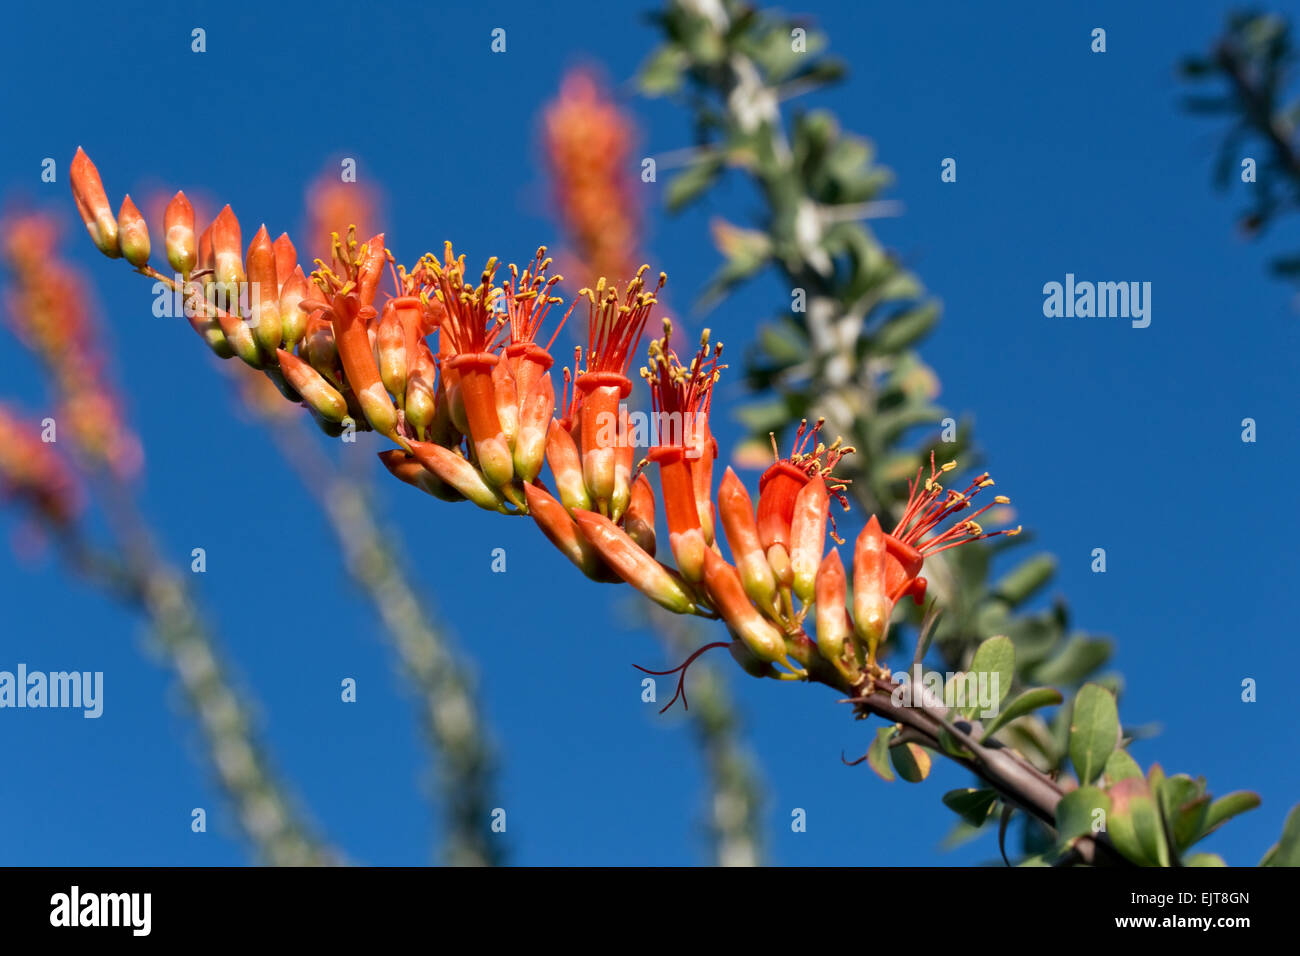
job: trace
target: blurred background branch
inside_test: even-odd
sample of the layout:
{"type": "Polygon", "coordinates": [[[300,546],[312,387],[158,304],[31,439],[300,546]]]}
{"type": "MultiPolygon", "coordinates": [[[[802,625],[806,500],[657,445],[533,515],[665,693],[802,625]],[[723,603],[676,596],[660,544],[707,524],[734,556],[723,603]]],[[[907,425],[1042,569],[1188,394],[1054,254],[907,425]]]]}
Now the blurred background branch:
{"type": "MultiPolygon", "coordinates": [[[[365,475],[348,473],[317,444],[298,408],[287,403],[265,375],[251,374],[242,367],[228,365],[246,408],[271,428],[274,444],[319,506],[337,541],[348,573],[374,608],[396,652],[401,671],[419,695],[422,721],[434,755],[444,813],[444,840],[438,856],[448,865],[499,865],[504,862],[504,836],[490,832],[494,785],[494,762],[468,666],[459,661],[452,640],[437,625],[405,572],[410,563],[401,555],[398,532],[380,522],[365,475]]],[[[365,455],[366,466],[374,461],[365,455]]]]}
{"type": "Polygon", "coordinates": [[[122,416],[116,394],[102,372],[106,359],[96,339],[89,288],[80,274],[60,260],[56,248],[57,225],[47,216],[28,213],[5,222],[5,263],[12,280],[6,302],[10,328],[41,362],[59,411],[40,426],[24,422],[12,413],[0,414],[7,450],[0,465],[10,495],[31,506],[30,514],[59,545],[71,568],[145,616],[201,730],[213,774],[233,805],[239,827],[261,861],[273,865],[321,865],[341,862],[340,855],[313,833],[284,782],[278,778],[254,729],[251,703],[230,678],[211,628],[205,621],[185,577],[159,555],[152,533],[137,504],[134,484],[143,460],[139,443],[122,416]],[[60,430],[76,454],[113,538],[105,549],[91,543],[72,497],[72,468],[54,448],[60,430]],[[33,480],[47,488],[42,493],[32,488],[33,480]]]}

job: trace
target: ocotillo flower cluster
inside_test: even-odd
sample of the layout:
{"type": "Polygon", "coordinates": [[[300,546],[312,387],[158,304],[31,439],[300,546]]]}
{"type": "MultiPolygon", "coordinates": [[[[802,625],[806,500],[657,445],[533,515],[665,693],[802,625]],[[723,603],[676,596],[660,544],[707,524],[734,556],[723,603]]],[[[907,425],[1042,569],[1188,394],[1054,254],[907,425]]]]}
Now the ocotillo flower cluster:
{"type": "Polygon", "coordinates": [[[981,474],[961,493],[939,484],[952,463],[918,473],[905,514],[888,534],[873,516],[854,544],[851,602],[848,575],[835,549],[826,554],[832,500],[848,505],[834,467],[851,449],[819,441],[819,425],[801,426],[790,455],[778,459],[760,479],[757,507],[733,470],[727,469],[715,498],[712,467],[719,451],[708,420],[713,389],[725,366],[707,331],[687,363],[672,350],[669,323],[650,346],[641,375],[649,383],[653,415],[644,436],[624,405],[633,388],[627,373],[667,277],[649,286],[644,265],[625,286],[599,279],[562,312],[544,248],[502,282],[496,258],[474,276],[448,243],[441,258],[426,254],[410,269],[397,265],[382,236],[335,238],[331,263],[318,262],[308,277],[286,235],[273,242],[264,225],[244,249],[239,224],[228,206],[196,240],[192,211],[179,192],[168,209],[166,249],[175,279],[158,274],[147,262],[148,236],[127,207],[114,218],[94,167],[80,150],[73,166],[73,188],[88,229],[102,252],[130,260],[140,272],[184,288],[192,323],[213,351],[264,370],[288,398],[306,406],[328,433],[368,427],[398,445],[379,457],[399,479],[444,500],[467,499],[488,510],[530,516],[564,555],[591,579],[627,582],[670,611],[722,619],[732,633],[731,652],[749,673],[786,679],[811,678],[852,689],[885,672],[875,660],[896,601],[923,598],[925,555],[992,535],[979,525],[972,501],[992,480],[981,474]],[[561,326],[585,303],[588,345],[577,348],[557,405],[550,349],[561,326]],[[657,561],[656,506],[650,472],[657,474],[674,566],[657,561]],[[720,524],[733,559],[725,558],[714,528],[720,524]],[[550,468],[555,495],[541,477],[543,462],[550,468]],[[815,640],[804,630],[814,607],[815,640]],[[638,463],[636,446],[651,446],[638,463]]]}

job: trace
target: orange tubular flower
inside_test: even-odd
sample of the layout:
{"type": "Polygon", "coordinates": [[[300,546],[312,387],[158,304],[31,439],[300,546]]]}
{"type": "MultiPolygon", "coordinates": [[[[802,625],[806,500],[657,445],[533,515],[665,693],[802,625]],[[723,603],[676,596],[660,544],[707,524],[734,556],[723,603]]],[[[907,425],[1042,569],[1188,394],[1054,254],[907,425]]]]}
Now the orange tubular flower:
{"type": "Polygon", "coordinates": [[[652,600],[671,611],[681,614],[695,613],[696,607],[690,595],[676,577],[638,546],[630,536],[607,517],[593,512],[579,509],[573,512],[573,518],[584,536],[617,574],[652,600]]]}
{"type": "Polygon", "coordinates": [[[852,630],[852,624],[846,608],[847,579],[837,549],[833,548],[822,562],[816,578],[816,636],[819,653],[837,669],[852,684],[856,683],[857,659],[853,644],[849,640],[852,630]]]}
{"type": "MultiPolygon", "coordinates": [[[[299,306],[310,294],[310,284],[301,267],[295,264],[290,273],[281,286],[279,297],[279,312],[282,325],[283,344],[286,350],[292,351],[305,334],[308,318],[307,312],[299,306]]],[[[277,240],[277,277],[279,273],[278,246],[277,240]]]]}
{"type": "Polygon", "coordinates": [[[375,345],[381,379],[386,389],[396,397],[399,405],[404,403],[407,381],[406,334],[393,299],[385,303],[375,334],[375,345]]]}
{"type": "Polygon", "coordinates": [[[751,604],[736,569],[710,549],[705,551],[703,576],[710,598],[730,629],[753,655],[765,663],[781,663],[795,676],[806,676],[804,671],[789,661],[786,641],[780,630],[751,604]]]}
{"type": "Polygon", "coordinates": [[[924,597],[926,579],[918,577],[925,557],[977,540],[1003,535],[1015,536],[1021,528],[986,532],[976,519],[998,504],[1008,504],[1010,499],[1001,495],[968,517],[940,532],[939,525],[971,508],[973,500],[981,490],[994,484],[987,471],[974,478],[963,493],[945,488],[937,481],[942,475],[956,469],[956,462],[949,462],[937,468],[931,452],[931,475],[923,480],[921,468],[915,480],[909,483],[909,498],[903,514],[892,533],[885,536],[889,556],[886,589],[894,601],[910,592],[918,605],[924,597]]]}
{"type": "Polygon", "coordinates": [[[718,508],[726,538],[746,592],[759,607],[776,613],[779,605],[776,580],[760,542],[753,504],[747,489],[729,466],[721,482],[718,499],[718,508]]]}
{"type": "Polygon", "coordinates": [[[805,608],[814,600],[815,583],[824,552],[827,525],[829,514],[829,495],[824,478],[818,473],[807,482],[795,498],[790,531],[790,558],[792,577],[792,589],[805,608]]]}
{"type": "Polygon", "coordinates": [[[500,418],[493,373],[500,359],[496,350],[504,318],[495,308],[499,292],[493,281],[497,265],[495,258],[489,260],[476,287],[465,284],[464,256],[454,259],[448,242],[443,265],[431,260],[441,302],[446,314],[441,326],[440,345],[447,350],[442,366],[454,374],[453,386],[463,406],[466,426],[481,471],[490,484],[502,489],[510,485],[515,477],[512,448],[500,418]]]}
{"type": "Polygon", "coordinates": [[[761,475],[757,519],[759,537],[779,586],[784,593],[794,586],[794,573],[791,563],[791,527],[799,494],[814,476],[822,476],[829,494],[834,495],[847,510],[848,504],[842,492],[848,481],[833,476],[833,469],[844,456],[854,450],[850,447],[841,447],[839,440],[828,447],[817,442],[817,435],[823,423],[819,420],[810,430],[803,421],[797,430],[792,451],[788,458],[780,458],[761,475]],[[806,451],[811,442],[812,452],[806,451]]]}
{"type": "MultiPolygon", "coordinates": [[[[658,441],[647,457],[659,466],[660,481],[669,531],[669,544],[683,577],[694,583],[703,581],[705,553],[712,542],[711,527],[707,536],[702,524],[695,469],[702,468],[701,459],[707,453],[710,463],[713,450],[711,436],[707,448],[700,435],[707,432],[707,419],[713,388],[724,366],[720,366],[721,343],[710,351],[708,329],[703,332],[699,349],[688,366],[683,366],[670,345],[671,324],[665,319],[663,338],[650,343],[649,366],[641,371],[650,386],[652,405],[658,429],[658,441]]],[[[703,490],[706,503],[711,507],[711,490],[706,485],[703,490]]]]}
{"type": "MultiPolygon", "coordinates": [[[[426,343],[421,338],[414,347],[414,358],[408,350],[408,371],[405,398],[405,418],[408,426],[420,440],[427,440],[438,411],[441,388],[438,382],[435,361],[426,343]]],[[[446,403],[444,394],[443,407],[446,403]]]]}
{"type": "Polygon", "coordinates": [[[617,582],[623,579],[604,562],[600,553],[580,530],[574,519],[561,503],[536,484],[525,484],[524,491],[529,512],[546,537],[585,575],[593,580],[604,582],[617,582]]]}
{"type": "Polygon", "coordinates": [[[343,423],[347,417],[348,411],[346,400],[329,382],[307,363],[285,350],[276,350],[280,369],[286,380],[311,408],[328,422],[343,423]]]}
{"type": "MultiPolygon", "coordinates": [[[[325,301],[303,300],[298,307],[320,310],[332,329],[332,347],[336,349],[344,377],[366,419],[375,430],[401,444],[398,432],[398,413],[384,386],[371,345],[369,327],[378,314],[372,304],[382,270],[389,260],[383,234],[378,234],[358,248],[351,232],[347,242],[335,241],[333,268],[323,266],[312,274],[312,279],[325,296],[325,301]]],[[[310,365],[320,371],[333,366],[328,354],[329,346],[318,340],[319,355],[312,355],[312,320],[309,316],[307,334],[310,365]]]]}
{"type": "Polygon", "coordinates": [[[367,420],[375,430],[397,441],[397,412],[382,382],[370,343],[368,327],[377,314],[373,306],[361,304],[357,294],[335,295],[331,316],[334,337],[345,376],[367,420]]]}
{"type": "Polygon", "coordinates": [[[548,433],[546,448],[546,460],[555,478],[560,498],[566,508],[572,511],[576,509],[590,510],[592,503],[583,475],[582,459],[576,444],[570,432],[562,423],[553,421],[548,433]]]}
{"type": "MultiPolygon", "coordinates": [[[[617,521],[625,510],[630,496],[629,475],[623,477],[617,461],[629,441],[619,418],[619,403],[630,394],[632,385],[625,373],[631,354],[637,350],[648,317],[667,278],[662,272],[654,292],[646,291],[643,277],[649,266],[642,266],[621,297],[616,284],[606,285],[602,278],[593,289],[582,289],[579,295],[587,297],[589,310],[588,339],[584,371],[575,370],[573,404],[577,409],[585,483],[598,511],[617,521]]],[[[566,420],[573,411],[566,411],[566,420]]]]}
{"type": "Polygon", "coordinates": [[[874,514],[855,542],[853,573],[854,586],[853,601],[853,614],[855,630],[858,636],[867,646],[869,667],[874,661],[876,650],[885,638],[895,600],[890,596],[888,588],[889,569],[891,565],[886,538],[874,514]]]}
{"type": "Polygon", "coordinates": [[[624,526],[630,537],[648,554],[653,557],[656,551],[655,500],[652,488],[648,478],[643,474],[639,474],[632,485],[629,505],[623,519],[624,526]]]}
{"type": "MultiPolygon", "coordinates": [[[[923,477],[921,470],[909,487],[909,501],[893,533],[885,533],[874,514],[855,542],[853,573],[853,631],[867,650],[867,671],[873,671],[877,650],[887,637],[890,618],[897,601],[909,594],[918,605],[924,598],[927,580],[919,575],[926,557],[965,543],[1002,534],[1016,535],[1021,528],[986,533],[975,519],[995,505],[1009,503],[1009,499],[998,495],[993,502],[943,530],[938,529],[942,523],[970,508],[972,499],[984,488],[994,484],[986,472],[976,477],[965,491],[945,490],[938,480],[941,475],[956,468],[955,462],[936,468],[932,454],[930,477],[923,477]]],[[[836,556],[823,561],[816,581],[818,609],[818,643],[820,652],[845,673],[846,664],[839,626],[832,621],[823,632],[823,600],[843,602],[842,570],[836,556]]],[[[826,614],[833,618],[835,612],[826,609],[826,614]]]]}
{"type": "Polygon", "coordinates": [[[440,479],[468,499],[486,510],[508,513],[504,499],[496,489],[486,483],[483,476],[472,464],[455,452],[434,443],[407,440],[411,452],[422,465],[440,479]]]}
{"type": "Polygon", "coordinates": [[[509,343],[505,349],[501,375],[510,374],[515,406],[513,410],[499,398],[498,405],[507,416],[513,411],[515,420],[514,471],[523,482],[532,481],[540,471],[545,453],[547,436],[555,405],[555,391],[548,371],[554,361],[549,351],[572,311],[572,307],[557,324],[545,347],[537,345],[536,338],[551,306],[563,300],[551,294],[553,287],[563,279],[559,276],[545,276],[552,260],[546,257],[546,247],[539,247],[532,262],[520,276],[517,266],[510,265],[511,278],[502,286],[509,329],[509,343]]]}
{"type": "Polygon", "coordinates": [[[118,258],[121,254],[118,241],[118,220],[113,214],[97,169],[82,148],[78,148],[70,167],[71,185],[76,206],[96,247],[105,255],[111,258],[118,258]]]}

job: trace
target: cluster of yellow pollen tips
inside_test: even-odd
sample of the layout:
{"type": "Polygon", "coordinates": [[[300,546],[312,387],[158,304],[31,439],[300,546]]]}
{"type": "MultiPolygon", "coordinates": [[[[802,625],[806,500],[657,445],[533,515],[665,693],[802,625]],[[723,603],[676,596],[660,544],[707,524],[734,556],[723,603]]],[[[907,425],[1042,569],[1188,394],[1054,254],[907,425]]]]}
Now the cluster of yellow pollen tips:
{"type": "Polygon", "coordinates": [[[807,419],[803,419],[797,428],[790,455],[782,460],[774,433],[769,435],[775,460],[779,462],[784,462],[805,473],[811,478],[820,477],[825,481],[828,492],[839,500],[844,510],[849,510],[849,503],[844,493],[852,479],[833,474],[834,470],[845,457],[856,452],[856,447],[844,445],[842,437],[837,437],[833,443],[827,445],[818,441],[820,430],[825,424],[825,418],[820,418],[809,428],[807,419]]]}
{"type": "Polygon", "coordinates": [[[582,288],[578,296],[588,299],[589,315],[589,332],[585,371],[624,374],[630,357],[638,348],[645,324],[661,290],[667,281],[666,273],[660,273],[657,286],[651,292],[646,286],[644,276],[650,267],[642,265],[621,296],[617,283],[608,282],[602,276],[594,288],[582,288]]]}
{"type": "MultiPolygon", "coordinates": [[[[314,284],[328,297],[349,294],[357,289],[361,263],[368,251],[368,243],[358,242],[355,224],[347,229],[346,237],[342,237],[336,232],[331,234],[331,262],[327,264],[319,258],[314,260],[316,267],[310,277],[314,284]]],[[[384,248],[384,255],[391,263],[392,255],[384,248]]]]}
{"type": "Polygon", "coordinates": [[[454,257],[451,242],[445,244],[445,260],[441,265],[433,258],[428,259],[441,303],[446,311],[442,329],[452,350],[458,354],[491,352],[507,319],[506,313],[497,309],[502,290],[494,284],[499,263],[496,257],[489,258],[476,285],[469,285],[465,280],[465,256],[454,257]]]}
{"type": "MultiPolygon", "coordinates": [[[[517,266],[513,264],[509,265],[510,279],[502,286],[506,314],[510,327],[510,344],[515,345],[534,342],[551,306],[562,302],[563,298],[552,294],[554,287],[564,279],[561,275],[545,276],[552,263],[545,246],[540,246],[530,264],[521,275],[517,266]]],[[[548,352],[577,303],[577,299],[556,327],[545,347],[548,352]]]]}
{"type": "Polygon", "coordinates": [[[916,479],[910,483],[908,504],[892,536],[928,556],[971,541],[1002,535],[1013,536],[1020,533],[1020,527],[988,533],[976,519],[997,505],[1010,504],[1009,497],[999,495],[969,517],[952,525],[946,530],[940,531],[939,526],[972,506],[972,502],[982,489],[993,486],[994,482],[986,471],[974,478],[965,490],[946,489],[939,481],[941,476],[956,469],[958,464],[953,460],[936,467],[932,452],[929,476],[923,477],[920,469],[916,479]]]}
{"type": "Polygon", "coordinates": [[[712,390],[726,366],[720,363],[723,346],[720,342],[714,345],[710,355],[710,330],[706,328],[701,335],[699,347],[688,366],[683,365],[671,345],[672,323],[666,317],[663,321],[663,337],[650,342],[648,349],[648,365],[640,370],[641,377],[650,385],[652,405],[656,413],[677,414],[695,413],[707,416],[711,402],[712,390]]]}

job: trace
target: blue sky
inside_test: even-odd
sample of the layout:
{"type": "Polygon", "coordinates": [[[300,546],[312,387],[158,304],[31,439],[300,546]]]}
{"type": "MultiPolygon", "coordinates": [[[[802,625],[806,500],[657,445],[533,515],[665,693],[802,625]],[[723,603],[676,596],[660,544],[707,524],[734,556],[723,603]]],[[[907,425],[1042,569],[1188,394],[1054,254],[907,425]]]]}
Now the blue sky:
{"type": "MultiPolygon", "coordinates": [[[[1127,723],[1161,722],[1162,734],[1133,748],[1139,761],[1207,776],[1213,793],[1257,789],[1264,805],[1205,843],[1235,864],[1256,863],[1300,796],[1300,770],[1283,735],[1289,672],[1295,669],[1294,513],[1278,480],[1297,467],[1293,384],[1300,371],[1290,289],[1266,276],[1265,261],[1288,237],[1248,245],[1233,230],[1241,198],[1214,193],[1208,178],[1218,127],[1179,111],[1175,63],[1214,37],[1227,7],[1218,3],[1060,6],[822,2],[805,6],[852,69],[847,83],[815,99],[876,143],[906,214],[877,226],[944,304],[944,320],[922,351],[943,379],[942,403],[973,415],[987,461],[1041,547],[1057,554],[1076,626],[1115,637],[1127,723]],[[1152,323],[1043,317],[1042,286],[1071,272],[1081,279],[1152,282],[1152,323]],[[958,182],[940,183],[940,160],[957,158],[958,182]],[[1090,53],[1089,32],[1105,27],[1109,51],[1090,53]],[[1092,548],[1107,550],[1107,574],[1090,573],[1092,548]],[[1258,443],[1240,441],[1242,418],[1258,421],[1258,443]],[[1245,677],[1258,680],[1258,703],[1239,701],[1245,677]]],[[[396,5],[18,5],[0,37],[3,200],[55,208],[68,219],[67,250],[92,272],[117,356],[115,370],[150,460],[141,498],[178,564],[198,545],[209,555],[199,592],[246,687],[258,698],[266,741],[319,829],[360,862],[419,864],[429,860],[438,836],[415,705],[395,671],[372,612],[346,578],[322,520],[260,428],[235,416],[225,379],[189,329],[151,317],[148,283],[98,256],[72,218],[65,166],[79,143],[93,155],[114,198],[162,183],[230,201],[249,235],[263,219],[274,233],[297,226],[304,187],[328,156],[350,155],[388,197],[388,241],[407,262],[450,237],[471,259],[528,257],[539,242],[558,244],[538,155],[536,113],[571,64],[596,62],[622,84],[657,41],[640,4],[564,2],[543,15],[535,4],[396,5]],[[278,487],[275,510],[252,522],[208,503],[278,487]],[[39,182],[43,157],[59,159],[59,183],[39,182]],[[339,702],[341,678],[358,680],[358,703],[339,702]],[[490,30],[507,28],[507,53],[489,52],[490,30]],[[207,29],[207,54],[190,53],[192,27],[207,29]]],[[[705,863],[702,775],[687,725],[641,702],[634,662],[655,666],[666,659],[629,600],[572,572],[530,525],[424,499],[383,475],[370,469],[387,518],[402,525],[412,572],[474,663],[502,760],[501,794],[514,863],[705,863]],[[494,547],[507,548],[508,573],[490,572],[494,547]]],[[[247,860],[165,672],[149,655],[141,621],[46,564],[22,564],[0,548],[0,668],[103,670],[105,716],[55,711],[0,711],[0,862],[8,864],[236,864],[247,860]],[[190,809],[209,808],[209,833],[190,833],[190,809]]],[[[990,837],[949,853],[938,847],[953,820],[938,798],[968,776],[941,766],[919,792],[839,762],[869,741],[825,689],[757,681],[729,673],[764,774],[769,858],[783,864],[973,864],[997,855],[990,837]],[[807,833],[790,832],[794,807],[808,811],[807,833]]],[[[742,222],[754,206],[744,188],[726,188],[678,219],[654,213],[647,244],[677,306],[689,303],[718,262],[705,228],[712,214],[742,222]]],[[[769,278],[702,317],[739,354],[760,320],[789,297],[769,278]]],[[[649,155],[689,143],[687,116],[670,103],[633,100],[649,155]]],[[[40,379],[26,353],[12,344],[0,351],[5,393],[40,413],[40,379]]],[[[737,385],[714,402],[718,421],[743,398],[737,385]]]]}

